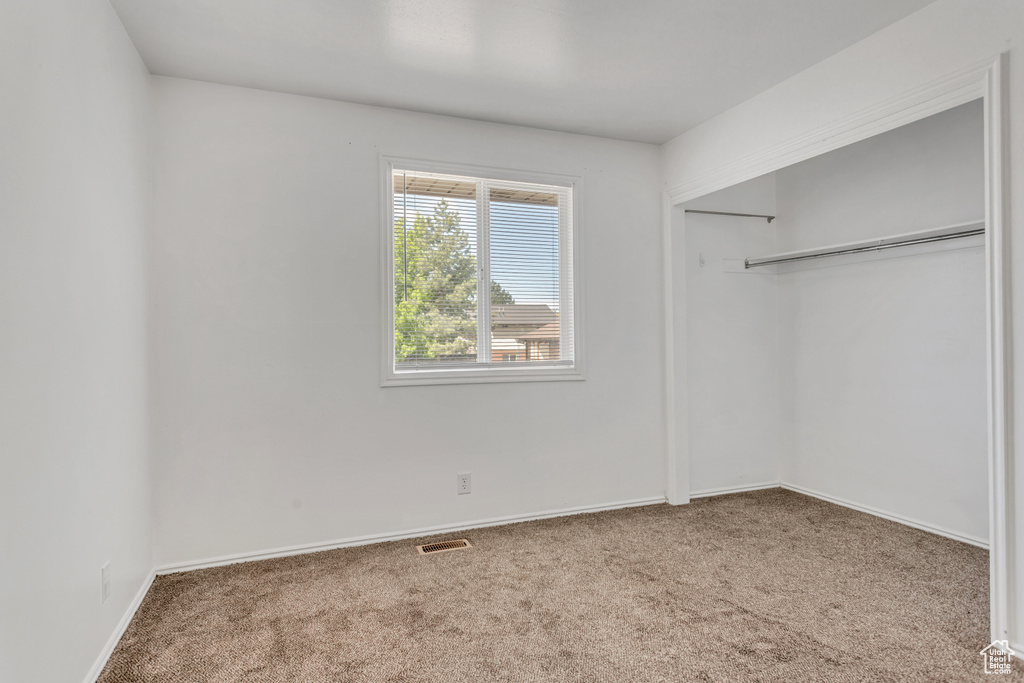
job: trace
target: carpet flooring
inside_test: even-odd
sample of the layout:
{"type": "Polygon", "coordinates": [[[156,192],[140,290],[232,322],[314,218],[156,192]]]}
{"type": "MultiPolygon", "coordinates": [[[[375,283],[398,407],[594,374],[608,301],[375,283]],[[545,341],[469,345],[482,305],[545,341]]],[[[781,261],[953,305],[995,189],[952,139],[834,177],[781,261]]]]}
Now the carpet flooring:
{"type": "Polygon", "coordinates": [[[854,681],[913,681],[1024,680],[1024,663],[1014,661],[1011,676],[985,676],[979,651],[988,644],[988,555],[984,550],[781,489],[699,499],[686,506],[657,505],[481,529],[431,539],[468,537],[474,547],[422,557],[414,548],[423,538],[159,576],[99,678],[99,683],[401,682],[854,681]]]}

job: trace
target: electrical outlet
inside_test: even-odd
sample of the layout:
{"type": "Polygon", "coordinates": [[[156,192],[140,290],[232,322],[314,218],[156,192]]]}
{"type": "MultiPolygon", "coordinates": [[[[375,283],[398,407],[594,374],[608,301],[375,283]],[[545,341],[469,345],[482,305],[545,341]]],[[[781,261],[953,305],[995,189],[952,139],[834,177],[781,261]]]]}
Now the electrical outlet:
{"type": "Polygon", "coordinates": [[[459,473],[457,476],[457,493],[460,495],[471,493],[471,473],[459,473]]]}
{"type": "Polygon", "coordinates": [[[101,568],[101,603],[105,603],[110,594],[110,590],[111,586],[110,581],[110,563],[108,560],[101,568]]]}

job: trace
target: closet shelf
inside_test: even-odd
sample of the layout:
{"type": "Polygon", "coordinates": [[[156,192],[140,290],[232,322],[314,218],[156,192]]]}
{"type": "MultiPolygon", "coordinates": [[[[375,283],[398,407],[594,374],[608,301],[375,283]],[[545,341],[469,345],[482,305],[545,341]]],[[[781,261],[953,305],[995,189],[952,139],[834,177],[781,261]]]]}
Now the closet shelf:
{"type": "Polygon", "coordinates": [[[744,264],[745,269],[762,266],[835,256],[884,250],[893,248],[974,236],[985,234],[985,220],[979,220],[947,226],[905,233],[872,239],[833,245],[817,248],[792,251],[745,259],[744,264]]]}

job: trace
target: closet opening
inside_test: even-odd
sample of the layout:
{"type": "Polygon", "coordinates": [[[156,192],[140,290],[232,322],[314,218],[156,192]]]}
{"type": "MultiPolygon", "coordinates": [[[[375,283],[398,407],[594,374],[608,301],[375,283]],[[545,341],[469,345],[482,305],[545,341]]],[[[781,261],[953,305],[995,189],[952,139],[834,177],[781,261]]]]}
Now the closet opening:
{"type": "Polygon", "coordinates": [[[985,79],[971,96],[871,135],[857,133],[878,123],[849,121],[849,142],[787,164],[793,150],[778,153],[779,164],[764,174],[699,194],[697,187],[666,194],[666,253],[669,373],[667,390],[670,418],[667,489],[670,502],[683,503],[697,497],[779,486],[989,550],[989,629],[993,640],[1008,637],[1010,552],[1007,405],[1007,312],[1003,242],[1000,108],[985,79]]]}

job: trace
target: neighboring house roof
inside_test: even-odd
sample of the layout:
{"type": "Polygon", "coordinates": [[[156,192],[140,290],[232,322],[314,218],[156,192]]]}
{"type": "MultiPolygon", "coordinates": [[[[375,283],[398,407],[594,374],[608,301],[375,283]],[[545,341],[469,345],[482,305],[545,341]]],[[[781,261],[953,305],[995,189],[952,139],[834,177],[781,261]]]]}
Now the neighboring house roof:
{"type": "Polygon", "coordinates": [[[539,326],[558,321],[558,315],[548,305],[542,304],[509,304],[492,306],[492,323],[496,325],[531,325],[539,326]]]}
{"type": "Polygon", "coordinates": [[[523,342],[549,340],[558,340],[560,337],[560,326],[558,321],[545,325],[528,333],[516,337],[517,341],[523,342]]]}

